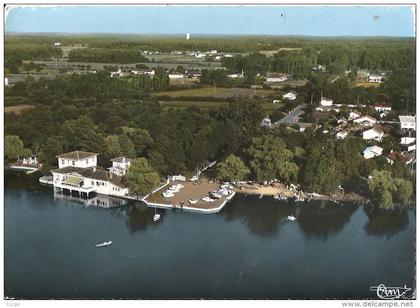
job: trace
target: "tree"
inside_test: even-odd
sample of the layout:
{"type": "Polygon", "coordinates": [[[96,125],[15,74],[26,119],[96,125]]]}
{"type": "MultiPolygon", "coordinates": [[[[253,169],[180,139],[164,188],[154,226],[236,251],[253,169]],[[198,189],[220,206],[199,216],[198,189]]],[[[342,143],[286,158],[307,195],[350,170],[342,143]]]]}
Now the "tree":
{"type": "Polygon", "coordinates": [[[381,171],[377,170],[373,170],[373,171],[369,179],[368,186],[369,190],[373,195],[374,198],[378,200],[380,204],[380,208],[387,209],[393,209],[393,194],[396,190],[395,182],[390,171],[383,170],[381,171]]]}
{"type": "Polygon", "coordinates": [[[412,195],[413,191],[413,186],[411,182],[407,180],[399,178],[396,178],[394,181],[396,189],[395,191],[394,198],[396,201],[404,205],[407,204],[412,195]]]}
{"type": "Polygon", "coordinates": [[[252,143],[247,152],[250,156],[251,160],[250,161],[251,168],[258,181],[271,180],[275,178],[281,179],[285,181],[291,181],[296,180],[299,168],[292,160],[294,156],[292,151],[286,148],[286,146],[283,140],[277,137],[271,135],[267,135],[261,138],[253,138],[252,143]]]}
{"type": "Polygon", "coordinates": [[[20,136],[12,135],[6,135],[4,140],[5,146],[5,151],[4,155],[7,162],[11,162],[16,160],[20,158],[18,157],[24,156],[28,156],[32,154],[30,150],[31,149],[24,148],[24,146],[22,140],[18,137],[20,136]]]}
{"type": "Polygon", "coordinates": [[[107,147],[106,156],[109,158],[114,158],[122,156],[122,152],[118,136],[116,136],[110,135],[105,138],[106,145],[107,147]]]}
{"type": "Polygon", "coordinates": [[[240,181],[245,179],[245,178],[250,172],[249,168],[247,168],[241,158],[232,154],[224,160],[218,164],[217,169],[217,178],[221,180],[234,181],[240,181]]]}
{"type": "Polygon", "coordinates": [[[310,145],[302,173],[302,181],[304,186],[307,190],[324,193],[329,193],[338,187],[338,179],[337,164],[334,155],[334,147],[333,142],[329,141],[324,143],[310,145]]]}
{"type": "Polygon", "coordinates": [[[41,146],[39,156],[40,161],[50,166],[55,165],[56,161],[56,156],[63,153],[63,145],[60,139],[56,137],[49,137],[43,145],[41,146]]]}
{"type": "Polygon", "coordinates": [[[145,195],[149,193],[154,188],[159,184],[159,176],[157,172],[150,166],[146,158],[135,158],[131,163],[131,165],[123,179],[123,183],[129,188],[130,192],[136,194],[141,195],[145,195]]]}
{"type": "Polygon", "coordinates": [[[122,155],[127,157],[134,158],[136,155],[135,149],[133,144],[127,135],[123,134],[118,136],[118,143],[120,144],[122,155]]]}

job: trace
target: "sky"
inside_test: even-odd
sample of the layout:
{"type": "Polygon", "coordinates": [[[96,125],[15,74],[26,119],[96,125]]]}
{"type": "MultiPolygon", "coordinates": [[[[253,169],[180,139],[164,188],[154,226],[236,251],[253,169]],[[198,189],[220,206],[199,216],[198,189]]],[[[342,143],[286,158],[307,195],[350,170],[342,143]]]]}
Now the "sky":
{"type": "Polygon", "coordinates": [[[158,6],[62,6],[54,7],[15,7],[7,13],[5,28],[6,32],[65,33],[116,33],[139,34],[176,34],[189,33],[193,34],[274,35],[336,36],[392,36],[415,37],[415,20],[412,6],[275,6],[182,6],[178,5],[158,6]]]}

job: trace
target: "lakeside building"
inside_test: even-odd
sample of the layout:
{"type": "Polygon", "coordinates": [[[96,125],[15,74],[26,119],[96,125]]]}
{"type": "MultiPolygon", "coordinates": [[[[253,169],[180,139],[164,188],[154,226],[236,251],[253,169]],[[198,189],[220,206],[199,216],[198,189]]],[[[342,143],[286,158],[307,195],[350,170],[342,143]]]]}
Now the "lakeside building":
{"type": "Polygon", "coordinates": [[[97,159],[98,153],[87,152],[81,151],[72,151],[74,152],[64,153],[66,154],[57,155],[56,157],[58,160],[58,167],[61,168],[67,167],[67,166],[83,168],[94,167],[98,166],[97,165],[97,159]]]}
{"type": "Polygon", "coordinates": [[[10,168],[13,169],[30,171],[34,171],[39,170],[42,166],[41,162],[40,164],[36,155],[29,155],[31,156],[27,156],[21,157],[15,162],[10,165],[10,168]]]}
{"type": "MultiPolygon", "coordinates": [[[[63,154],[57,156],[60,168],[49,171],[52,173],[52,182],[55,191],[60,191],[67,190],[71,192],[77,191],[80,196],[84,193],[88,198],[90,193],[94,192],[100,194],[121,197],[127,196],[129,191],[122,183],[122,176],[112,172],[107,171],[102,168],[97,166],[97,153],[78,151],[63,154]]],[[[126,159],[116,158],[115,165],[113,160],[113,167],[120,173],[125,172],[129,167],[129,161],[126,159]],[[121,166],[125,166],[124,170],[121,166]]]]}

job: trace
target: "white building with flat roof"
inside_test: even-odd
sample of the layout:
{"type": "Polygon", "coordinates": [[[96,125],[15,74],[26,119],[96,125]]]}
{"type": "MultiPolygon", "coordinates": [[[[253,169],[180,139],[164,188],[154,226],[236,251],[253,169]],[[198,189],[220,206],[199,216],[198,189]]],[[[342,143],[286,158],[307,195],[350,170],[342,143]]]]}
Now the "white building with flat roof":
{"type": "Polygon", "coordinates": [[[403,131],[416,130],[416,116],[412,116],[406,115],[408,116],[399,116],[400,126],[401,130],[403,131]]]}
{"type": "Polygon", "coordinates": [[[128,170],[131,165],[132,159],[125,157],[120,157],[112,159],[111,158],[112,166],[113,167],[108,168],[109,171],[119,176],[124,176],[128,170]]]}

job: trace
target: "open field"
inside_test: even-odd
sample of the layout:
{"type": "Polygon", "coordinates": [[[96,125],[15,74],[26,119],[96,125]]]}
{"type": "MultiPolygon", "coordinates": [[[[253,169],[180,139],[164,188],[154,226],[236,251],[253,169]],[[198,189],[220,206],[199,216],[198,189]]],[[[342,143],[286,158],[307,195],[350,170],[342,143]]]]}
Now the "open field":
{"type": "Polygon", "coordinates": [[[174,91],[166,91],[158,92],[153,95],[158,96],[168,96],[176,98],[177,97],[203,97],[226,98],[230,98],[236,96],[255,96],[253,95],[262,96],[274,95],[278,92],[274,90],[257,89],[257,90],[245,88],[233,88],[211,87],[206,87],[202,88],[198,88],[182,90],[174,91]]]}
{"type": "MultiPolygon", "coordinates": [[[[170,108],[168,107],[177,108],[182,108],[197,107],[201,109],[216,109],[226,104],[228,104],[228,102],[220,102],[198,101],[186,101],[177,100],[173,101],[159,101],[159,104],[163,107],[165,107],[170,108]]],[[[280,108],[283,104],[262,103],[262,106],[263,110],[269,113],[275,110],[280,108]]]]}
{"type": "Polygon", "coordinates": [[[354,82],[353,85],[355,87],[372,88],[376,88],[381,86],[383,84],[379,83],[365,82],[367,81],[363,82],[354,82]]]}
{"type": "Polygon", "coordinates": [[[5,113],[11,113],[20,114],[22,111],[32,109],[36,106],[27,104],[27,105],[9,106],[5,107],[4,110],[5,113]]]}

